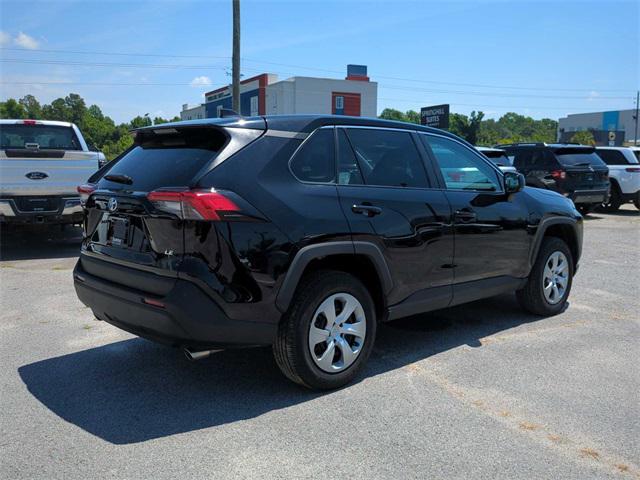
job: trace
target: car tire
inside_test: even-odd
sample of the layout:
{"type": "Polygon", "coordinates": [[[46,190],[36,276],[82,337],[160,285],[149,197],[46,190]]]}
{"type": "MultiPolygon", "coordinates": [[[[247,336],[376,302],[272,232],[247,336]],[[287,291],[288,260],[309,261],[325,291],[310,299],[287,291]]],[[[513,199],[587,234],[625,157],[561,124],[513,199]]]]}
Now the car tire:
{"type": "Polygon", "coordinates": [[[633,204],[634,202],[635,207],[639,210],[640,210],[640,193],[638,193],[635,198],[633,204]]]}
{"type": "Polygon", "coordinates": [[[617,211],[620,207],[622,203],[621,193],[620,189],[616,183],[612,183],[610,190],[609,200],[602,204],[603,210],[609,212],[613,212],[617,211]]]}
{"type": "Polygon", "coordinates": [[[273,348],[275,360],[285,376],[294,382],[309,388],[326,390],[338,388],[350,382],[355,377],[370,355],[376,335],[376,313],[374,303],[368,290],[356,277],[347,273],[337,271],[321,270],[304,277],[296,292],[289,309],[281,321],[273,348]],[[354,308],[353,313],[345,318],[344,308],[354,308]],[[329,326],[332,310],[337,321],[329,326]],[[341,332],[346,330],[355,332],[362,337],[341,332]]]}
{"type": "Polygon", "coordinates": [[[545,237],[541,246],[535,263],[531,271],[525,286],[516,292],[517,299],[522,308],[531,313],[543,316],[551,316],[563,311],[571,289],[574,270],[573,258],[570,250],[564,241],[556,237],[545,237]]]}

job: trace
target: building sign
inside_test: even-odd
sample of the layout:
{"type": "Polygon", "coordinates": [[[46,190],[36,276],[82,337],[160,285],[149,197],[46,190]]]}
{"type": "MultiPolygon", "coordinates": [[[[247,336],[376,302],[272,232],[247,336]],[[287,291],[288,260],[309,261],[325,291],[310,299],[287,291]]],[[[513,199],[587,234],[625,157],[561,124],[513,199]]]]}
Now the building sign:
{"type": "Polygon", "coordinates": [[[449,125],[449,104],[444,104],[442,105],[430,106],[421,108],[420,119],[422,125],[442,129],[448,129],[449,125]]]}

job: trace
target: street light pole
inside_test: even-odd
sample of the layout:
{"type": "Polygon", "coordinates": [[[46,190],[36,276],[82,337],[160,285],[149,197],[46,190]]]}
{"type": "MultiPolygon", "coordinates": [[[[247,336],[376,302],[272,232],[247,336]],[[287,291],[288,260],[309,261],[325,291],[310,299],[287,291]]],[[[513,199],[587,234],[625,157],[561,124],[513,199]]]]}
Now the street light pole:
{"type": "Polygon", "coordinates": [[[233,4],[233,42],[232,65],[232,109],[239,114],[241,114],[240,107],[240,0],[232,0],[233,4]]]}

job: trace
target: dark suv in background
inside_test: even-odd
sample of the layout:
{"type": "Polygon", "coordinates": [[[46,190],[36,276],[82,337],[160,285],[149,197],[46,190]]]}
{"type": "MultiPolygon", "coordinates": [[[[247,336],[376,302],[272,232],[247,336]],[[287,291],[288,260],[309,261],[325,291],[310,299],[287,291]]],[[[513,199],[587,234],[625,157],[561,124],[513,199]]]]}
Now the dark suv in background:
{"type": "Polygon", "coordinates": [[[311,388],[335,388],[350,381],[366,361],[373,346],[378,323],[515,290],[522,306],[535,314],[552,315],[564,309],[582,248],[582,218],[571,202],[554,192],[525,188],[522,174],[503,173],[469,144],[449,133],[412,124],[341,116],[284,116],[276,117],[211,119],[167,124],[137,130],[133,147],[92,176],[89,184],[80,187],[85,207],[84,234],[80,258],[73,274],[78,297],[101,319],[134,334],[183,348],[190,358],[201,358],[218,348],[272,344],[277,364],[289,379],[311,388]]]}
{"type": "Polygon", "coordinates": [[[547,189],[557,192],[572,200],[581,213],[587,214],[607,200],[609,189],[609,171],[607,166],[597,154],[594,147],[572,144],[519,143],[497,145],[496,148],[504,149],[512,161],[513,166],[524,175],[528,186],[547,189]]]}

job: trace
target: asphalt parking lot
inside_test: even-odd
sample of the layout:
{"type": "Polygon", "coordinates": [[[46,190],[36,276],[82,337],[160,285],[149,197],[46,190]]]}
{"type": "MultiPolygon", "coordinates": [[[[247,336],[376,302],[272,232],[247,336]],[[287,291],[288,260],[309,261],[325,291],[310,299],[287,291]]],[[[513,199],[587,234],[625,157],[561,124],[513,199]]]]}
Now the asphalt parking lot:
{"type": "Polygon", "coordinates": [[[292,385],[280,373],[268,348],[220,352],[201,362],[189,364],[180,351],[146,342],[99,321],[75,298],[71,273],[78,251],[79,230],[2,232],[0,336],[0,477],[7,478],[213,478],[528,478],[571,479],[640,478],[640,296],[638,278],[640,263],[640,212],[629,205],[616,214],[593,213],[585,222],[584,254],[566,312],[544,320],[521,312],[511,294],[396,322],[380,328],[375,350],[363,375],[354,384],[337,391],[319,394],[292,385]]]}

